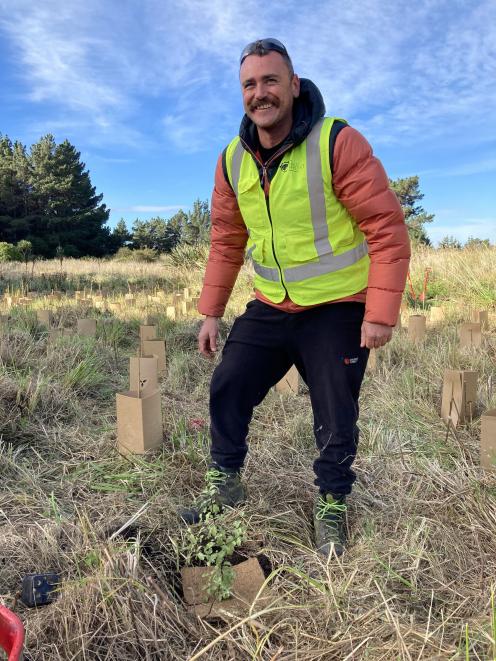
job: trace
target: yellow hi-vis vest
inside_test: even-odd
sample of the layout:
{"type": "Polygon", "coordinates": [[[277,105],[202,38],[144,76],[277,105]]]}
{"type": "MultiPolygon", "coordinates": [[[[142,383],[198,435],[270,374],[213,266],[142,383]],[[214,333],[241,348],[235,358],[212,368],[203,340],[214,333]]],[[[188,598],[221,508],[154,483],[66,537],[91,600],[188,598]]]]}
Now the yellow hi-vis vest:
{"type": "Polygon", "coordinates": [[[226,151],[226,166],[228,176],[249,234],[247,253],[252,257],[255,273],[255,288],[275,304],[283,301],[286,295],[295,303],[304,306],[317,304],[349,296],[367,287],[369,264],[366,241],[356,222],[337,198],[332,187],[332,176],[329,158],[329,142],[331,129],[336,118],[324,118],[317,123],[304,141],[284,154],[276,173],[270,183],[270,194],[267,200],[260,183],[259,172],[252,156],[243,146],[238,136],[232,140],[226,151]]]}

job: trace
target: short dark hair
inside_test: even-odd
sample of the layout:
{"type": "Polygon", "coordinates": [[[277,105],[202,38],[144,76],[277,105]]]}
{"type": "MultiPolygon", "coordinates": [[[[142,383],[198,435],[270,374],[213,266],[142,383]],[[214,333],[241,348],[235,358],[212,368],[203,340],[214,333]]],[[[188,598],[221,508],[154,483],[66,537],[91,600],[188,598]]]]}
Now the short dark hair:
{"type": "Polygon", "coordinates": [[[256,55],[262,57],[266,55],[271,51],[278,52],[286,63],[291,77],[292,78],[294,74],[294,70],[291,59],[284,45],[279,41],[275,39],[261,39],[250,43],[242,51],[240,59],[240,67],[245,59],[248,55],[256,55]]]}

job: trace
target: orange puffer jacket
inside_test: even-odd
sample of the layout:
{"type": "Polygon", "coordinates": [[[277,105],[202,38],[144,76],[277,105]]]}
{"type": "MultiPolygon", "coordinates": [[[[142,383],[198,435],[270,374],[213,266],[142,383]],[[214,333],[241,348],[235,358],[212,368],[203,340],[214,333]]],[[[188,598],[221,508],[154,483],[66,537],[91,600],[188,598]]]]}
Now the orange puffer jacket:
{"type": "MultiPolygon", "coordinates": [[[[397,320],[408,269],[410,254],[410,244],[402,210],[396,195],[389,187],[388,178],[381,163],[374,155],[366,139],[356,130],[346,125],[338,134],[335,141],[333,160],[333,186],[337,197],[355,219],[366,239],[370,258],[370,268],[367,289],[341,301],[364,301],[366,305],[365,321],[394,326],[397,320]]],[[[221,155],[217,163],[211,209],[211,247],[198,309],[201,314],[220,317],[224,314],[225,308],[240,269],[244,262],[244,253],[248,235],[235,195],[224,174],[221,155]]],[[[296,312],[306,309],[287,299],[279,304],[273,304],[256,291],[257,298],[287,312],[296,312]]]]}

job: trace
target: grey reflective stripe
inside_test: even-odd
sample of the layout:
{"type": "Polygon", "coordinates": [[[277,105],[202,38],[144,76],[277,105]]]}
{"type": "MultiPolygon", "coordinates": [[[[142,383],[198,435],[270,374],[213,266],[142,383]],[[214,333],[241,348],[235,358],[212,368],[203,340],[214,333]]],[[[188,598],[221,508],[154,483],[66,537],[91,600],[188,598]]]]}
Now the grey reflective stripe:
{"type": "Polygon", "coordinates": [[[253,259],[252,254],[256,247],[254,243],[246,253],[246,257],[252,259],[253,266],[256,273],[260,276],[267,280],[276,282],[280,282],[280,277],[279,270],[275,268],[266,267],[260,264],[253,259]]]}
{"type": "Polygon", "coordinates": [[[233,153],[231,161],[231,171],[232,185],[236,198],[238,195],[238,188],[239,182],[244,149],[242,145],[240,140],[239,140],[233,153]]]}
{"type": "Polygon", "coordinates": [[[280,282],[280,276],[278,268],[273,268],[265,267],[254,261],[253,262],[253,266],[256,274],[263,278],[267,280],[276,282],[280,282]]]}
{"type": "Polygon", "coordinates": [[[314,234],[314,244],[318,257],[322,256],[332,254],[332,247],[329,240],[329,231],[327,223],[327,219],[325,197],[322,168],[321,164],[320,141],[321,131],[324,123],[324,119],[320,119],[315,125],[309,134],[306,140],[307,182],[311,212],[311,218],[314,234]]]}
{"type": "Polygon", "coordinates": [[[321,256],[318,262],[309,263],[290,268],[284,270],[284,279],[288,282],[298,282],[337,271],[352,265],[364,257],[368,252],[367,244],[364,240],[361,244],[346,252],[336,255],[330,253],[321,256]]]}
{"type": "Polygon", "coordinates": [[[290,268],[284,269],[284,279],[288,282],[299,282],[311,278],[331,273],[355,264],[367,254],[368,250],[366,241],[352,249],[338,255],[334,254],[330,240],[327,220],[326,205],[321,158],[320,143],[320,136],[324,122],[322,118],[313,128],[306,140],[307,182],[311,212],[311,218],[314,235],[314,244],[318,258],[317,262],[311,262],[290,268]]]}

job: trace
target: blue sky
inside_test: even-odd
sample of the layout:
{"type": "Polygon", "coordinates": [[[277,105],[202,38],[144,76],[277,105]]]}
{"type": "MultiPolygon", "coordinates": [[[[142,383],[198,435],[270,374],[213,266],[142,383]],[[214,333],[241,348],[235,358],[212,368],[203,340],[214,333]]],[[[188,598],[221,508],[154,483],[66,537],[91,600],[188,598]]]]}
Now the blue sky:
{"type": "Polygon", "coordinates": [[[29,145],[50,131],[59,143],[67,137],[81,152],[96,187],[111,210],[111,225],[123,216],[130,224],[135,217],[170,216],[179,208],[189,209],[196,198],[210,198],[215,164],[220,151],[237,132],[243,111],[237,78],[239,52],[248,41],[265,36],[277,37],[286,44],[298,75],[312,79],[323,92],[328,114],[344,117],[367,137],[391,178],[419,174],[425,210],[437,215],[427,232],[435,242],[449,233],[463,240],[472,235],[496,241],[496,0],[357,0],[351,3],[307,1],[217,0],[85,0],[0,0],[0,132],[29,145]]]}

